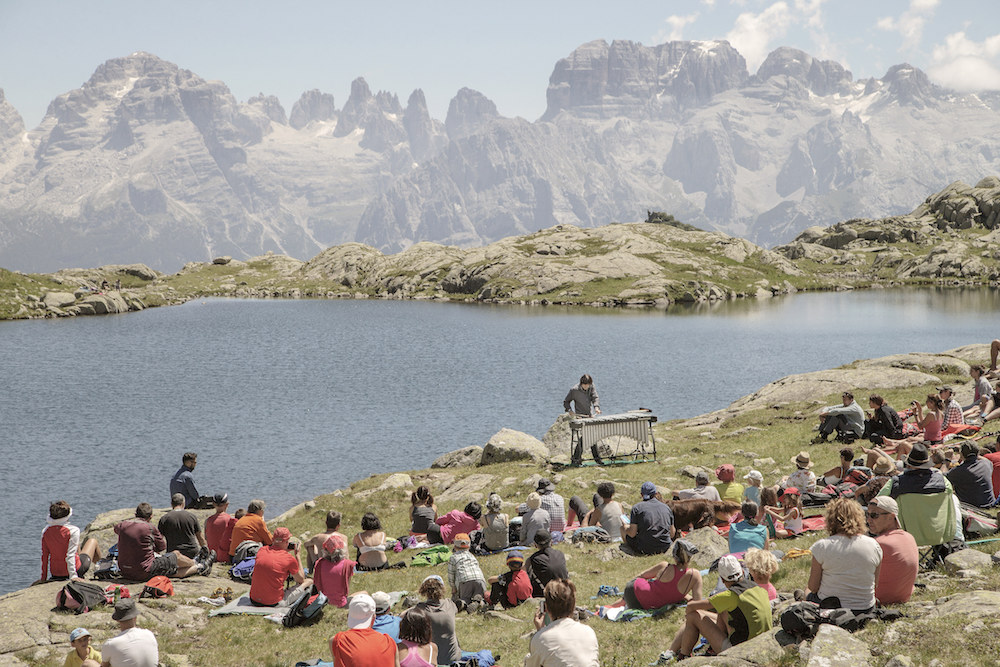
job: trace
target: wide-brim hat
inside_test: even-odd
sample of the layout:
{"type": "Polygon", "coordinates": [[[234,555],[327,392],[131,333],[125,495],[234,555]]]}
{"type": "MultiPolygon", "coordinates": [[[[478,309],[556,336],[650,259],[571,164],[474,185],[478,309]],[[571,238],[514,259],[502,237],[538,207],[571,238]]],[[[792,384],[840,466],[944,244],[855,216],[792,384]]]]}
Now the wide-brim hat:
{"type": "Polygon", "coordinates": [[[928,448],[922,443],[919,442],[914,444],[906,459],[906,465],[912,468],[919,469],[928,469],[932,468],[932,464],[928,448]]]}
{"type": "Polygon", "coordinates": [[[801,469],[807,469],[812,468],[815,464],[811,460],[810,452],[804,451],[800,451],[799,454],[792,458],[791,462],[801,469]]]}
{"type": "Polygon", "coordinates": [[[362,629],[371,627],[376,610],[376,606],[372,597],[366,594],[357,594],[352,597],[349,604],[347,624],[349,629],[362,629]]]}
{"type": "Polygon", "coordinates": [[[133,619],[139,616],[139,610],[134,599],[130,598],[122,598],[115,603],[112,618],[115,621],[120,621],[133,619]]]}
{"type": "Polygon", "coordinates": [[[892,473],[895,469],[894,463],[889,459],[880,456],[873,465],[873,472],[877,474],[883,475],[892,473]]]}
{"type": "Polygon", "coordinates": [[[555,485],[551,480],[546,478],[541,478],[537,483],[536,490],[540,493],[544,491],[554,491],[555,485]]]}

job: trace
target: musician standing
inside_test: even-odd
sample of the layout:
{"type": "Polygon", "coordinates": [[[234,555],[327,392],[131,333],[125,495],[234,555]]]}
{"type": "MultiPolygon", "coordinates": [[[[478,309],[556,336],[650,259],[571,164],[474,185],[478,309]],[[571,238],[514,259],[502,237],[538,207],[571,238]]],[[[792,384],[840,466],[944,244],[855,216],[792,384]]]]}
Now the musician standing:
{"type": "Polygon", "coordinates": [[[565,412],[573,412],[578,415],[589,416],[597,415],[601,414],[598,395],[594,386],[592,377],[588,374],[583,374],[580,379],[579,384],[571,388],[564,400],[563,404],[565,412]],[[570,404],[574,404],[574,409],[570,410],[570,404]]]}

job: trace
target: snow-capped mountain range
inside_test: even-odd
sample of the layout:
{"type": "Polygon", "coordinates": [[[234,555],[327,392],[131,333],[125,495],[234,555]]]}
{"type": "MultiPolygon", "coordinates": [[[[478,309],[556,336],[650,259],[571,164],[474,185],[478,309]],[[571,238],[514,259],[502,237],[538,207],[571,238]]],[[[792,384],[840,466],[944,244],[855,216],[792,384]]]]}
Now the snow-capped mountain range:
{"type": "Polygon", "coordinates": [[[422,240],[470,247],[557,224],[591,226],[644,219],[648,210],[661,210],[702,228],[727,232],[766,245],[789,241],[805,227],[906,212],[948,183],[1000,172],[1000,93],[959,94],[931,84],[923,72],[906,64],[894,66],[880,79],[855,80],[842,66],[790,48],[778,48],[751,76],[741,55],[726,42],[671,42],[650,48],[633,42],[592,41],[556,63],[547,91],[547,112],[537,121],[500,117],[493,102],[474,90],[461,89],[451,101],[445,122],[430,117],[422,90],[414,90],[403,107],[395,93],[372,91],[363,79],[356,79],[342,108],[329,93],[308,90],[287,113],[276,98],[261,95],[239,103],[226,87],[143,52],[103,63],[83,86],[53,99],[41,124],[30,131],[0,90],[0,267],[32,271],[137,261],[170,272],[185,262],[223,255],[247,258],[270,250],[306,259],[335,244],[356,240],[390,253],[422,240]]]}

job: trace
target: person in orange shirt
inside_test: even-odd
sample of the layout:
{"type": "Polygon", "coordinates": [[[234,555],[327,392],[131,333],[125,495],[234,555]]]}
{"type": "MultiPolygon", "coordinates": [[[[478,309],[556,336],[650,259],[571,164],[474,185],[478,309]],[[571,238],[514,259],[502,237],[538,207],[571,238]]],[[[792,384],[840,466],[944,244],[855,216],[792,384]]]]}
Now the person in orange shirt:
{"type": "Polygon", "coordinates": [[[236,522],[232,532],[229,550],[230,557],[234,556],[240,543],[248,540],[258,542],[265,546],[272,545],[273,537],[263,519],[265,504],[263,500],[255,499],[250,501],[247,508],[247,514],[236,522]]]}

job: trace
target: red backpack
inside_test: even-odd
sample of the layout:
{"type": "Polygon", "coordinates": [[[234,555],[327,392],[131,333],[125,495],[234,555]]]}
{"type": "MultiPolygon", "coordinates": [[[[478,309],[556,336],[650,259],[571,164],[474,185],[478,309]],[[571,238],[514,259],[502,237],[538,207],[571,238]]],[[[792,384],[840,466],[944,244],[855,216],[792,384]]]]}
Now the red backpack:
{"type": "Polygon", "coordinates": [[[104,590],[105,599],[107,604],[112,605],[119,599],[126,598],[130,598],[131,594],[129,590],[126,586],[119,584],[109,584],[104,590]]]}
{"type": "Polygon", "coordinates": [[[171,580],[165,576],[159,575],[153,577],[147,581],[139,598],[147,597],[160,598],[174,595],[174,588],[171,580]]]}

